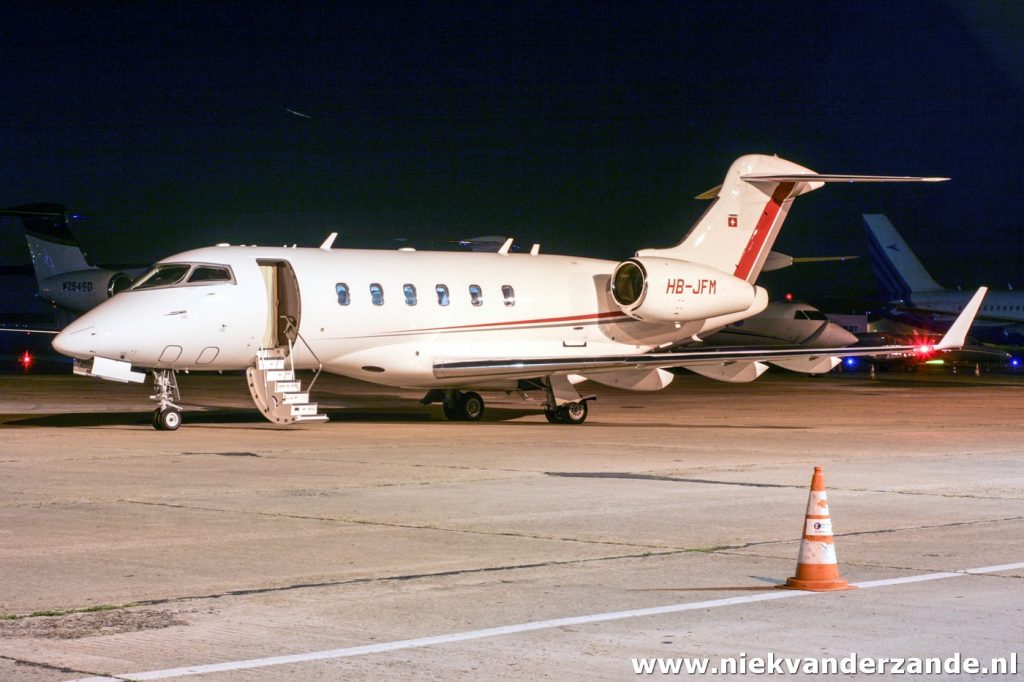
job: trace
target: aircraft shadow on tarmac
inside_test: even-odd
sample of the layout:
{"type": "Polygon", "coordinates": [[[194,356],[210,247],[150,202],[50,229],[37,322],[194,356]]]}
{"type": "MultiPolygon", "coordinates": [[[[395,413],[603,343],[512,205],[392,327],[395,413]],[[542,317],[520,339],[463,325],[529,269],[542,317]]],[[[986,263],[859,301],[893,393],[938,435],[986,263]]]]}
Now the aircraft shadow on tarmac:
{"type": "MultiPolygon", "coordinates": [[[[102,427],[152,427],[152,412],[79,412],[39,415],[12,415],[0,416],[0,427],[75,428],[102,427]]],[[[430,423],[460,425],[468,422],[450,422],[438,410],[417,406],[408,408],[327,408],[323,411],[333,423],[430,423]]],[[[184,426],[195,425],[231,426],[246,425],[263,428],[294,429],[297,425],[275,425],[268,422],[255,410],[228,408],[190,410],[186,407],[184,414],[184,426]]],[[[694,430],[805,430],[811,427],[770,424],[678,423],[661,421],[653,422],[603,422],[598,419],[592,419],[579,428],[590,429],[606,427],[617,428],[668,428],[694,430]]],[[[561,425],[549,425],[537,409],[517,409],[489,407],[480,422],[474,422],[475,426],[484,427],[488,424],[531,427],[541,425],[545,428],[556,429],[561,425]],[[537,417],[528,421],[515,421],[525,417],[537,417]]]]}
{"type": "MultiPolygon", "coordinates": [[[[125,426],[151,426],[152,412],[81,412],[39,415],[11,415],[0,418],[0,426],[67,428],[125,426]]],[[[323,410],[331,422],[401,423],[448,422],[437,409],[417,408],[327,408],[323,410]]],[[[185,425],[249,425],[271,427],[276,425],[267,422],[258,411],[245,409],[205,409],[201,411],[189,410],[187,406],[183,413],[185,425]]],[[[503,422],[531,415],[544,416],[535,409],[521,410],[497,408],[489,408],[481,422],[503,422]]],[[[296,425],[287,425],[283,428],[294,428],[296,425]]]]}

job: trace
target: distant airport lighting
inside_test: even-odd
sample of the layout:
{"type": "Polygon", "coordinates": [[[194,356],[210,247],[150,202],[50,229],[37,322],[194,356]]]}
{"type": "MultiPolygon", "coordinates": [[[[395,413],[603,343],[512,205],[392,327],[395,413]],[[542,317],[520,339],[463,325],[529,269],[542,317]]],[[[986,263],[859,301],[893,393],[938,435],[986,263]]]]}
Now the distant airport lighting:
{"type": "Polygon", "coordinates": [[[1010,362],[1011,367],[1016,367],[1020,366],[1020,360],[1016,358],[1012,358],[1010,362]]]}
{"type": "Polygon", "coordinates": [[[857,358],[853,357],[845,358],[844,363],[847,367],[853,367],[857,366],[857,358]]]}
{"type": "Polygon", "coordinates": [[[23,368],[25,370],[29,370],[35,359],[27,349],[19,358],[19,363],[23,368]]]}

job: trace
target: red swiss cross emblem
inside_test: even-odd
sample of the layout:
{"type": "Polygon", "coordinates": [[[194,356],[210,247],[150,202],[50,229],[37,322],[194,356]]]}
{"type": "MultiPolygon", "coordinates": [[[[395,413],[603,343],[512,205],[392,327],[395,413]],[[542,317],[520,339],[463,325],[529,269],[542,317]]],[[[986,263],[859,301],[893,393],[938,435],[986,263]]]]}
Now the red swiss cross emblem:
{"type": "Polygon", "coordinates": [[[728,214],[728,227],[733,228],[738,227],[738,214],[728,214]]]}

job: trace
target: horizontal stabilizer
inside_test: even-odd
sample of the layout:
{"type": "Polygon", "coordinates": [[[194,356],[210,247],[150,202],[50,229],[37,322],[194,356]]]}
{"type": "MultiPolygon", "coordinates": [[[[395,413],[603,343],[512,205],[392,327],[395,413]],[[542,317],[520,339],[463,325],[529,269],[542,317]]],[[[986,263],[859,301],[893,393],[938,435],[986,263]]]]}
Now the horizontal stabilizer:
{"type": "Polygon", "coordinates": [[[943,177],[891,176],[834,174],[801,173],[797,174],[754,174],[742,175],[741,179],[750,182],[942,182],[951,179],[943,177]]]}

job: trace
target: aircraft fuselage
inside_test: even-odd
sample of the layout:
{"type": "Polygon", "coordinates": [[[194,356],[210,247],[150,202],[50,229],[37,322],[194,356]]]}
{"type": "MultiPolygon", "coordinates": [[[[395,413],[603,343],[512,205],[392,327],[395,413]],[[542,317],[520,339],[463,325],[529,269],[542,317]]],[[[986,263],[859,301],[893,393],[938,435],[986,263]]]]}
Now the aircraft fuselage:
{"type": "Polygon", "coordinates": [[[229,267],[232,281],[180,283],[124,291],[71,324],[56,342],[62,353],[83,359],[99,356],[127,362],[142,368],[185,370],[241,370],[251,365],[257,349],[276,345],[273,330],[283,316],[291,316],[299,329],[293,350],[296,368],[313,368],[321,361],[326,371],[388,385],[429,387],[459,382],[434,378],[433,365],[437,358],[547,357],[645,353],[660,345],[686,339],[721,322],[711,319],[677,324],[653,324],[631,318],[617,307],[609,292],[609,279],[618,262],[565,256],[548,255],[218,246],[185,252],[160,261],[157,266],[176,264],[229,267]],[[269,283],[274,266],[294,274],[294,301],[281,301],[284,285],[269,283]]]}

